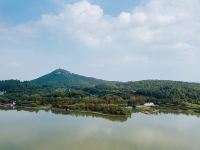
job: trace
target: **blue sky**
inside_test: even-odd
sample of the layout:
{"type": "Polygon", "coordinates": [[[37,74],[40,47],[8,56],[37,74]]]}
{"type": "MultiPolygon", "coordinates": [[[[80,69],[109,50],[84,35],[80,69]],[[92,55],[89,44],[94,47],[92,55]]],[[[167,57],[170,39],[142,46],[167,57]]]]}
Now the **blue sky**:
{"type": "MultiPolygon", "coordinates": [[[[2,22],[16,24],[39,19],[42,14],[47,13],[54,13],[58,11],[58,3],[56,3],[56,0],[0,0],[0,18],[2,22]]],[[[133,7],[137,6],[137,4],[141,3],[141,1],[135,0],[126,0],[126,3],[120,0],[111,0],[107,1],[99,0],[90,0],[90,3],[99,5],[103,8],[105,12],[110,14],[111,15],[117,15],[122,11],[126,10],[128,11],[133,9],[133,7]]],[[[78,2],[78,0],[63,0],[62,3],[71,3],[78,2]]]]}
{"type": "Polygon", "coordinates": [[[120,0],[110,0],[108,1],[98,0],[9,0],[0,0],[0,80],[11,79],[29,80],[52,71],[57,68],[62,68],[78,74],[109,80],[119,80],[123,81],[153,79],[162,79],[192,81],[199,81],[200,72],[198,68],[200,53],[199,49],[200,45],[200,0],[194,0],[189,1],[181,0],[128,0],[124,1],[120,0]]]}

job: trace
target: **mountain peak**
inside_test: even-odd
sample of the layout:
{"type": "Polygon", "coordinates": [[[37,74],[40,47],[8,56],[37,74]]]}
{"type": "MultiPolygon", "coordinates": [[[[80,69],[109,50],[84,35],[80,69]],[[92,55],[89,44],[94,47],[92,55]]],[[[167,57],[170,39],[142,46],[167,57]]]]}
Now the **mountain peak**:
{"type": "Polygon", "coordinates": [[[92,86],[108,82],[103,80],[93,78],[80,75],[72,73],[66,70],[59,68],[50,73],[38,78],[34,80],[31,81],[34,83],[44,85],[49,85],[57,87],[75,87],[73,86],[80,87],[85,87],[92,86]]]}
{"type": "Polygon", "coordinates": [[[60,74],[70,74],[72,73],[68,71],[60,68],[55,70],[51,73],[60,74]]]}

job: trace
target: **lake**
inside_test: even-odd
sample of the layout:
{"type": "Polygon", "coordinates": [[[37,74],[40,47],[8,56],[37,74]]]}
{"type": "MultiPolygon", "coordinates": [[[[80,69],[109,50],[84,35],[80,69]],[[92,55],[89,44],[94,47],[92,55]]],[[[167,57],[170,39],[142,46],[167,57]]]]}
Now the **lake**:
{"type": "Polygon", "coordinates": [[[127,118],[125,117],[103,116],[86,113],[62,114],[58,112],[53,113],[50,111],[43,111],[33,112],[21,110],[22,111],[12,110],[0,110],[0,150],[75,150],[200,150],[200,117],[180,114],[172,114],[170,113],[166,114],[162,113],[156,114],[151,114],[133,113],[131,117],[127,118]]]}

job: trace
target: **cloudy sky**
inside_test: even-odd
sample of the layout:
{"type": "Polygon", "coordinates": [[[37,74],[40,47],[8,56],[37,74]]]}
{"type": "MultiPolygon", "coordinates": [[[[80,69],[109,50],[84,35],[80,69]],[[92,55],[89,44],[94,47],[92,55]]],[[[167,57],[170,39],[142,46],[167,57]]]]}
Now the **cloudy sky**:
{"type": "Polygon", "coordinates": [[[0,0],[0,80],[11,79],[30,80],[59,68],[63,68],[72,72],[88,76],[109,80],[118,80],[123,81],[151,79],[163,79],[189,81],[200,81],[200,0],[122,0],[80,0],[0,0]]]}

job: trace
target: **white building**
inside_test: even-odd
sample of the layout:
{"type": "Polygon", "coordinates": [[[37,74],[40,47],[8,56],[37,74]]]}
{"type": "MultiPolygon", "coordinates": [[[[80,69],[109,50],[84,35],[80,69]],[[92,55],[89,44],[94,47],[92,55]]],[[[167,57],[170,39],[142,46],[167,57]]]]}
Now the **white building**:
{"type": "Polygon", "coordinates": [[[13,103],[12,102],[11,107],[13,107],[17,104],[16,103],[14,100],[13,103]]]}
{"type": "Polygon", "coordinates": [[[154,106],[156,105],[152,102],[148,102],[150,103],[146,103],[143,105],[147,107],[154,106]]]}

